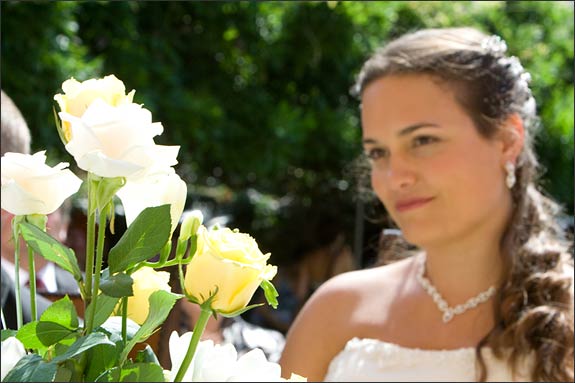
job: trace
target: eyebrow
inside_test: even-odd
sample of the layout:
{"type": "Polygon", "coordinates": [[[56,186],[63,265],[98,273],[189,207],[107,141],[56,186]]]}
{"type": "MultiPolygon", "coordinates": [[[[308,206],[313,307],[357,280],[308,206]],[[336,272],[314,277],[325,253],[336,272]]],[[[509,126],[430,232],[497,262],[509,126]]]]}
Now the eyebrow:
{"type": "MultiPolygon", "coordinates": [[[[401,129],[397,135],[401,137],[401,136],[405,136],[421,128],[428,127],[439,127],[439,125],[433,123],[423,122],[421,123],[413,124],[401,129]]],[[[363,139],[363,143],[376,143],[376,140],[369,138],[363,139]]]]}

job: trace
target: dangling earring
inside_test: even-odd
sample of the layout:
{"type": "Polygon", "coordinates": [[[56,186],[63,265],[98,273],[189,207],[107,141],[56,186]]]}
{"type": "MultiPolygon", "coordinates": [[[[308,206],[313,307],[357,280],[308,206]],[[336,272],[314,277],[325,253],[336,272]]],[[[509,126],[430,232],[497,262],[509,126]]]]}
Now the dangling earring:
{"type": "Polygon", "coordinates": [[[513,188],[516,182],[515,171],[515,166],[511,161],[507,161],[505,164],[505,169],[507,174],[506,179],[506,184],[509,189],[513,188]]]}

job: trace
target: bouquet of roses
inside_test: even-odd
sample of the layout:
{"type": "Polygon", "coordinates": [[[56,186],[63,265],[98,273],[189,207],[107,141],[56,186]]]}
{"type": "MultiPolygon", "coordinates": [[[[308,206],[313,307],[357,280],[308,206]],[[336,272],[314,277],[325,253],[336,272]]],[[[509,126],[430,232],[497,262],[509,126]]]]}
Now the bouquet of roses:
{"type": "Polygon", "coordinates": [[[134,90],[127,94],[123,83],[111,74],[103,79],[92,79],[82,82],[71,79],[62,84],[63,93],[55,96],[60,111],[56,116],[57,129],[66,149],[86,175],[84,180],[87,199],[86,268],[82,271],[73,251],[46,233],[46,215],[55,211],[68,198],[79,191],[82,181],[61,163],[53,167],[47,165],[45,151],[29,155],[8,152],[1,160],[2,181],[1,204],[3,209],[13,214],[12,229],[15,252],[15,271],[17,328],[2,331],[2,381],[236,381],[241,380],[282,381],[279,365],[267,361],[262,351],[255,349],[238,358],[233,345],[215,345],[210,341],[199,342],[210,315],[236,316],[260,304],[247,306],[256,289],[262,287],[268,304],[277,307],[277,293],[270,281],[278,269],[268,264],[269,254],[263,254],[252,236],[225,228],[205,228],[200,211],[191,214],[183,221],[175,245],[170,241],[183,212],[187,193],[186,185],[174,171],[179,147],[157,145],[153,139],[164,131],[162,123],[152,121],[152,112],[133,102],[134,90]],[[36,253],[73,274],[77,282],[84,305],[84,318],[80,318],[69,296],[56,301],[39,316],[37,312],[34,259],[36,253]],[[178,299],[186,299],[201,306],[201,313],[193,331],[179,336],[174,331],[169,342],[172,371],[164,370],[149,345],[132,358],[130,353],[136,344],[144,342],[162,325],[178,299]],[[23,324],[18,272],[21,237],[25,242],[29,255],[31,323],[23,324]],[[103,270],[106,226],[114,231],[114,195],[120,199],[125,212],[127,229],[118,242],[107,253],[107,267],[103,270]],[[169,284],[169,273],[155,270],[170,266],[177,267],[182,294],[172,293],[169,284]]]}

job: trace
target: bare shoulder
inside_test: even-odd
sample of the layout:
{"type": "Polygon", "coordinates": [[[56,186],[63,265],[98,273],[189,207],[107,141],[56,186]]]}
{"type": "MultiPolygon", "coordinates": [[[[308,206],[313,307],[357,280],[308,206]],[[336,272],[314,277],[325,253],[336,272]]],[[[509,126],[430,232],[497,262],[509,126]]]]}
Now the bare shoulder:
{"type": "Polygon", "coordinates": [[[392,288],[400,282],[412,265],[413,259],[409,258],[386,265],[343,273],[332,278],[323,284],[318,290],[318,295],[324,295],[329,298],[332,295],[337,295],[354,292],[354,299],[359,297],[356,295],[369,294],[374,290],[379,294],[383,289],[392,288]]]}
{"type": "Polygon", "coordinates": [[[377,301],[385,301],[385,294],[393,294],[394,285],[399,283],[411,260],[403,260],[390,265],[348,272],[335,276],[321,285],[304,306],[288,332],[286,345],[281,359],[282,371],[287,377],[292,372],[308,377],[308,381],[317,381],[322,380],[333,357],[344,348],[347,341],[356,335],[363,319],[370,316],[366,310],[371,307],[377,306],[377,301]]]}

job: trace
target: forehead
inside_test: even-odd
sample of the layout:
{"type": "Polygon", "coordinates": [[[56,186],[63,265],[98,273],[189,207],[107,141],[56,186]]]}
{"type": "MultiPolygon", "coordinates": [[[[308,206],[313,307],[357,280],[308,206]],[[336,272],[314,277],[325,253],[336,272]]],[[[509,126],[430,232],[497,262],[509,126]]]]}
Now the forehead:
{"type": "Polygon", "coordinates": [[[392,127],[398,125],[399,128],[424,121],[440,124],[458,123],[469,118],[463,109],[456,100],[454,91],[448,85],[433,77],[426,75],[392,75],[377,79],[367,86],[362,95],[362,120],[364,127],[368,129],[373,125],[383,125],[392,127]]]}

